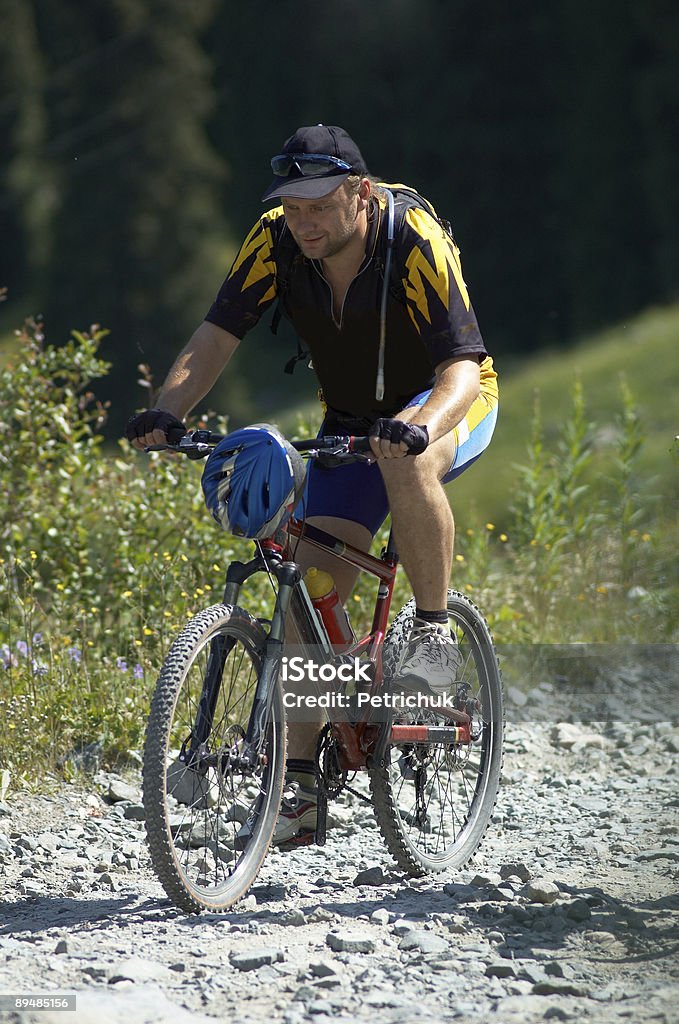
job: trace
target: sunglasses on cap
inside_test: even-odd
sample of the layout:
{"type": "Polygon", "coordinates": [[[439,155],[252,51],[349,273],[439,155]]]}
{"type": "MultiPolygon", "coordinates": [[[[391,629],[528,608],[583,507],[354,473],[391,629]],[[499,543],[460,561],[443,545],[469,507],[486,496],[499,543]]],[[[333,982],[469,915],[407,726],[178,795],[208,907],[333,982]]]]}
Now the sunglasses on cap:
{"type": "Polygon", "coordinates": [[[298,153],[294,154],[280,154],[272,158],[271,165],[274,174],[279,177],[287,177],[294,168],[301,176],[317,176],[325,171],[329,172],[333,170],[348,172],[352,171],[352,166],[344,160],[329,155],[319,154],[309,154],[298,153]]]}

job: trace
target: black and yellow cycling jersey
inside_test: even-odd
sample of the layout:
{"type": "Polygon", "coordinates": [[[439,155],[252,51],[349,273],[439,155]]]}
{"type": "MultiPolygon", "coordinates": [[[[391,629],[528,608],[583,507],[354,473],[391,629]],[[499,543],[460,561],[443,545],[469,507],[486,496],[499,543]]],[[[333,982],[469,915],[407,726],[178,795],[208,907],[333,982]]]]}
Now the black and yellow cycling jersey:
{"type": "MultiPolygon", "coordinates": [[[[386,248],[386,200],[378,193],[371,204],[364,259],[347,292],[339,317],[334,316],[332,289],[323,274],[322,263],[299,255],[288,267],[281,305],[310,354],[328,406],[351,416],[371,418],[394,414],[404,408],[413,396],[433,386],[435,368],[447,359],[466,356],[480,360],[483,391],[497,398],[496,374],[482,339],[461,270],[459,249],[434,217],[421,207],[407,207],[397,226],[394,249],[386,319],[385,392],[382,402],[374,398],[380,331],[380,312],[386,248]]],[[[264,213],[246,238],[206,318],[241,339],[278,297],[276,255],[287,227],[282,205],[264,213]]]]}

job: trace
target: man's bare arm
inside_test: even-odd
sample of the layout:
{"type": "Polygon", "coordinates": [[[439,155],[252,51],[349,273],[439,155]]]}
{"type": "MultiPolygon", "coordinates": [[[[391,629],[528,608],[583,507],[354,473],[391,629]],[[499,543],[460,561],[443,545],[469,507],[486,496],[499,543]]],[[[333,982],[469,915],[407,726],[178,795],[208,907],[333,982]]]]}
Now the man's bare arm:
{"type": "MultiPolygon", "coordinates": [[[[170,369],[157,400],[157,408],[168,412],[182,420],[210,390],[238,347],[240,341],[236,336],[205,320],[197,329],[170,369]]],[[[163,431],[155,430],[131,442],[139,449],[152,445],[165,443],[166,437],[163,431]]]]}
{"type": "Polygon", "coordinates": [[[239,339],[230,333],[206,320],[197,329],[170,369],[157,401],[157,406],[183,419],[210,390],[234,353],[239,344],[239,339]]]}
{"type": "Polygon", "coordinates": [[[430,443],[445,435],[456,426],[464,417],[480,392],[480,373],[478,360],[472,357],[465,357],[440,363],[436,368],[436,379],[430,396],[422,407],[408,407],[398,414],[395,418],[415,424],[427,426],[430,443]]]}

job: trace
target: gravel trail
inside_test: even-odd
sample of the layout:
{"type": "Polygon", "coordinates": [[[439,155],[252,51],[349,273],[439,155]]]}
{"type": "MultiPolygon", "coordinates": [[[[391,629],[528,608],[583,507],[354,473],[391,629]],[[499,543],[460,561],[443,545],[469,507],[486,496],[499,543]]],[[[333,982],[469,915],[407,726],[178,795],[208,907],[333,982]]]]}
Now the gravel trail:
{"type": "Polygon", "coordinates": [[[0,1020],[20,1024],[140,1024],[227,1021],[299,1024],[306,1021],[399,1024],[432,1020],[529,1024],[542,1020],[633,1023],[679,1021],[679,728],[668,721],[637,726],[630,746],[630,726],[621,722],[596,729],[566,723],[507,729],[505,773],[494,821],[474,862],[457,874],[410,880],[397,870],[382,844],[370,807],[345,796],[335,804],[326,848],[270,853],[252,893],[228,915],[187,916],[173,908],[150,871],[137,775],[97,774],[89,788],[67,784],[48,797],[10,790],[0,806],[0,870],[4,884],[0,945],[3,993],[76,994],[77,1011],[0,1011],[0,1020]]]}

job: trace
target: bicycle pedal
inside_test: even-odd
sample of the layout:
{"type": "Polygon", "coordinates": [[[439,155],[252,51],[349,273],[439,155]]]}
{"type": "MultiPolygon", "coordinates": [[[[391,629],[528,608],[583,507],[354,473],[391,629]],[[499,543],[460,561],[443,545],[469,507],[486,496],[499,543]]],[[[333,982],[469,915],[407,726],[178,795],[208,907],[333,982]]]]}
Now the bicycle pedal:
{"type": "Polygon", "coordinates": [[[320,847],[324,846],[326,842],[327,830],[327,796],[322,786],[319,786],[317,809],[317,821],[315,833],[315,844],[320,847]]]}

